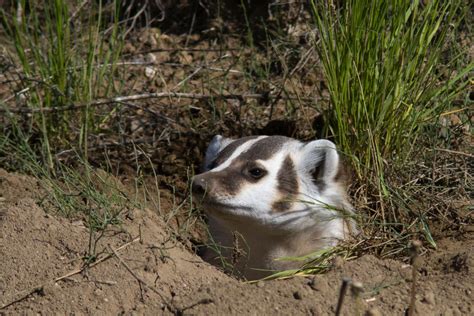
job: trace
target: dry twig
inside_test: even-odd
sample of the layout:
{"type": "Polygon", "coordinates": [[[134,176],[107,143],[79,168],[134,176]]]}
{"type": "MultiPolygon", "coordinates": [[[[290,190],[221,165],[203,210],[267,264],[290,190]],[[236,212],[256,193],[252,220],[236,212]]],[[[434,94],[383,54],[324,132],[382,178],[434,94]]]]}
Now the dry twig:
{"type": "Polygon", "coordinates": [[[472,154],[459,151],[452,150],[448,149],[440,148],[435,148],[435,150],[440,151],[441,151],[453,154],[464,156],[471,158],[474,158],[474,155],[472,154]]]}
{"type": "Polygon", "coordinates": [[[22,295],[18,298],[10,302],[5,304],[0,307],[0,310],[4,309],[14,304],[22,301],[34,294],[41,293],[44,291],[44,286],[40,286],[33,288],[34,289],[28,291],[27,293],[22,295]]]}
{"type": "Polygon", "coordinates": [[[218,94],[214,95],[206,94],[188,93],[166,92],[159,92],[155,93],[150,93],[127,96],[121,96],[113,98],[96,100],[89,103],[72,104],[67,106],[39,108],[24,108],[10,109],[0,108],[0,113],[4,113],[8,112],[13,113],[46,113],[76,110],[88,107],[97,107],[103,105],[148,99],[174,98],[203,100],[214,99],[219,99],[228,100],[235,99],[239,100],[252,99],[272,99],[295,100],[310,102],[314,101],[316,99],[310,98],[286,97],[261,94],[218,94]]]}
{"type": "Polygon", "coordinates": [[[176,313],[177,309],[169,303],[167,299],[156,289],[151,285],[150,285],[134,272],[130,267],[118,254],[113,248],[109,247],[109,248],[115,256],[119,261],[132,276],[139,282],[140,288],[140,290],[142,285],[144,286],[159,296],[162,301],[170,312],[175,313],[176,313]]]}
{"type": "Polygon", "coordinates": [[[412,280],[411,295],[410,304],[408,312],[408,316],[412,316],[415,315],[416,290],[417,275],[418,261],[418,257],[420,249],[422,244],[421,241],[417,240],[413,240],[412,243],[411,251],[412,251],[411,257],[412,261],[412,280]]]}
{"type": "MultiPolygon", "coordinates": [[[[104,261],[111,258],[115,254],[107,254],[107,255],[88,265],[86,265],[78,269],[72,271],[67,274],[62,276],[55,279],[54,278],[54,282],[58,282],[59,281],[80,273],[86,269],[86,268],[90,268],[95,266],[104,261]]],[[[115,251],[119,251],[127,247],[133,243],[139,241],[140,239],[141,238],[137,237],[132,240],[131,241],[124,244],[116,249],[115,251]]]]}
{"type": "Polygon", "coordinates": [[[358,282],[352,282],[351,287],[351,293],[355,301],[355,315],[362,315],[363,308],[362,303],[361,296],[364,290],[363,287],[362,283],[358,282]]]}
{"type": "Polygon", "coordinates": [[[339,296],[336,309],[335,315],[338,316],[342,313],[341,312],[345,296],[350,283],[351,283],[351,280],[352,279],[344,277],[346,278],[343,278],[342,283],[340,290],[339,296]]]}

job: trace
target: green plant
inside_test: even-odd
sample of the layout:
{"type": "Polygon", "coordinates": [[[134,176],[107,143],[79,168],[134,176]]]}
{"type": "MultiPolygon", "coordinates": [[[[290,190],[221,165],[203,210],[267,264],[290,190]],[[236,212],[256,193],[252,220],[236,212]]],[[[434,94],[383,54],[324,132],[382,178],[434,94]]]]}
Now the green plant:
{"type": "MultiPolygon", "coordinates": [[[[316,47],[320,57],[329,90],[332,107],[327,113],[328,133],[333,135],[343,151],[349,155],[360,178],[372,175],[377,180],[379,192],[387,194],[384,177],[385,161],[399,162],[408,157],[414,142],[422,130],[423,124],[438,115],[455,95],[467,85],[466,74],[474,68],[474,62],[445,79],[438,71],[442,54],[451,40],[450,35],[461,19],[460,1],[429,1],[424,5],[417,1],[404,0],[367,2],[351,0],[338,7],[334,1],[311,1],[319,38],[316,47]]],[[[451,62],[458,60],[458,56],[451,56],[451,62]]]]}
{"type": "MultiPolygon", "coordinates": [[[[104,30],[111,24],[104,18],[102,1],[92,2],[89,13],[82,14],[82,7],[77,4],[78,10],[74,15],[69,13],[71,4],[63,0],[28,2],[22,0],[17,2],[18,8],[9,11],[1,10],[1,22],[16,53],[14,58],[21,66],[19,73],[20,88],[25,98],[26,107],[39,110],[32,118],[33,127],[41,131],[42,154],[46,165],[53,171],[52,146],[70,141],[73,135],[71,131],[75,127],[80,129],[79,146],[87,149],[87,137],[90,131],[98,126],[94,110],[87,105],[93,99],[106,96],[115,89],[113,77],[117,61],[120,55],[123,39],[121,30],[118,25],[118,0],[112,3],[112,26],[109,31],[104,30]],[[48,109],[72,105],[78,103],[85,104],[78,117],[67,111],[48,111],[48,109]]],[[[84,150],[85,159],[88,151],[84,150]]]]}

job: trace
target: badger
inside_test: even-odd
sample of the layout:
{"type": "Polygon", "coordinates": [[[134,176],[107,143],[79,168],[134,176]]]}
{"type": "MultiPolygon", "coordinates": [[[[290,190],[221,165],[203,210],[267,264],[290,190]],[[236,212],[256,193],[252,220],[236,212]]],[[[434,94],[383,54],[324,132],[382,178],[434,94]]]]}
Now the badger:
{"type": "Polygon", "coordinates": [[[259,279],[277,271],[298,268],[302,262],[280,259],[286,257],[300,257],[335,245],[340,241],[345,239],[356,229],[353,219],[353,210],[346,193],[345,173],[335,144],[328,140],[316,140],[305,143],[292,138],[281,136],[253,136],[236,139],[230,139],[216,134],[208,146],[203,163],[203,173],[194,176],[192,183],[192,191],[194,200],[201,205],[208,218],[210,236],[219,249],[218,253],[209,250],[204,253],[204,260],[215,263],[224,258],[228,262],[232,262],[235,272],[249,280],[259,279]],[[237,242],[240,246],[242,256],[236,260],[235,250],[237,242]]]}

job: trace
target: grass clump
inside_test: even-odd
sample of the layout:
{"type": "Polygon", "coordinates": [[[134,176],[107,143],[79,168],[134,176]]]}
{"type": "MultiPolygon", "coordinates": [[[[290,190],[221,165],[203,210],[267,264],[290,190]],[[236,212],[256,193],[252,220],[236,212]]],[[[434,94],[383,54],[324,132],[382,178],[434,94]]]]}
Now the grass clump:
{"type": "MultiPolygon", "coordinates": [[[[369,4],[363,1],[349,0],[339,7],[332,1],[313,1],[312,6],[319,37],[317,47],[330,93],[332,108],[327,117],[329,133],[333,135],[343,151],[350,156],[359,177],[376,176],[381,193],[388,194],[384,182],[384,172],[386,160],[401,161],[408,157],[414,143],[422,130],[423,124],[441,113],[452,98],[468,84],[465,75],[474,68],[472,63],[445,78],[438,72],[446,46],[452,40],[450,36],[461,19],[461,1],[428,1],[424,6],[418,1],[401,0],[397,1],[377,1],[369,4]]],[[[451,57],[451,65],[460,55],[451,57]]]]}
{"type": "MultiPolygon", "coordinates": [[[[71,141],[73,128],[80,128],[79,146],[86,148],[88,132],[95,129],[98,124],[94,109],[85,106],[78,116],[67,111],[47,111],[57,107],[69,106],[76,103],[88,104],[91,100],[106,96],[117,88],[114,84],[115,67],[119,57],[123,41],[122,34],[118,25],[117,1],[112,1],[110,20],[105,18],[102,1],[92,3],[85,8],[77,3],[70,3],[62,0],[46,1],[21,1],[15,2],[17,6],[1,10],[1,21],[9,41],[8,45],[12,59],[21,66],[18,72],[16,104],[35,111],[31,121],[32,128],[40,131],[43,157],[48,167],[52,170],[54,163],[51,151],[56,145],[71,141]],[[77,12],[69,13],[74,8],[77,12]]],[[[6,104],[0,104],[7,109],[6,104]]]]}

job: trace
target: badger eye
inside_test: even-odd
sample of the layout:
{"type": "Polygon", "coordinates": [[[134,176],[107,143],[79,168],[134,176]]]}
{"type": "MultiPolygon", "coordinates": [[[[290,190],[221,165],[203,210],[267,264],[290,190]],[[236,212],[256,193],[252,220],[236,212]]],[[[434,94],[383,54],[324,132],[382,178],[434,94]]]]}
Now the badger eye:
{"type": "Polygon", "coordinates": [[[250,176],[256,179],[258,179],[264,176],[265,174],[265,170],[261,168],[255,167],[250,169],[249,168],[249,172],[250,176]]]}

